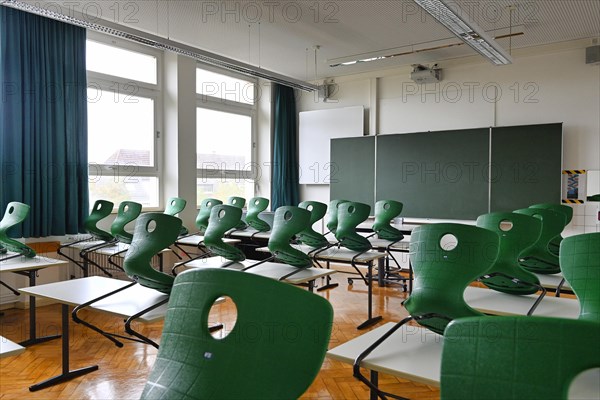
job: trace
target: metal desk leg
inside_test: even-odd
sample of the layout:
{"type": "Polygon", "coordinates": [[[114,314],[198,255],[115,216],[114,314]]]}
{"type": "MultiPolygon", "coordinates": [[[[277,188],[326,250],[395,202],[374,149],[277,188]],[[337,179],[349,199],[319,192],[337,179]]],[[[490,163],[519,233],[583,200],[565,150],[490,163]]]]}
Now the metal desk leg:
{"type": "MultiPolygon", "coordinates": [[[[371,370],[370,373],[370,380],[372,384],[376,387],[378,387],[378,372],[376,371],[371,370]]],[[[378,400],[378,395],[376,391],[372,388],[370,390],[370,400],[378,400]]]]}
{"type": "MultiPolygon", "coordinates": [[[[30,334],[28,339],[19,343],[22,346],[28,346],[40,343],[59,338],[62,336],[60,335],[53,335],[37,338],[36,305],[36,298],[33,296],[29,296],[30,300],[29,309],[29,316],[30,334]]],[[[32,287],[36,285],[36,271],[26,271],[21,274],[29,277],[29,286],[32,287]]]]}
{"type": "Polygon", "coordinates": [[[368,291],[368,319],[357,327],[357,329],[364,329],[373,325],[377,323],[382,320],[382,316],[378,316],[374,317],[372,315],[372,299],[373,295],[372,290],[372,281],[373,283],[372,275],[372,271],[373,263],[369,262],[367,265],[368,269],[367,285],[368,291]]]}
{"type": "Polygon", "coordinates": [[[378,286],[380,287],[384,287],[385,285],[385,279],[387,272],[387,266],[383,258],[379,258],[381,259],[378,259],[378,269],[377,267],[378,273],[378,286]]]}
{"type": "Polygon", "coordinates": [[[62,373],[59,375],[28,387],[31,392],[39,390],[64,382],[83,375],[98,369],[97,365],[83,368],[71,371],[69,367],[69,310],[68,305],[64,304],[62,306],[62,373]]]}

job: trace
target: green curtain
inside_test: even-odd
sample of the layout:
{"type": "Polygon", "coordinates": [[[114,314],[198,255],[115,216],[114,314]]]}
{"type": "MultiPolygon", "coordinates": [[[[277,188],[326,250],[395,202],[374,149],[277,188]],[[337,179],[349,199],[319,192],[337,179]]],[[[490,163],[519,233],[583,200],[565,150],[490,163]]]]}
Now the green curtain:
{"type": "Polygon", "coordinates": [[[2,214],[10,201],[20,201],[31,206],[30,214],[21,226],[11,232],[12,237],[38,237],[83,232],[83,223],[89,211],[88,196],[86,67],[85,58],[86,36],[85,29],[6,7],[0,5],[0,83],[2,87],[2,98],[0,102],[0,205],[2,214]]]}
{"type": "Polygon", "coordinates": [[[297,205],[299,201],[299,189],[297,125],[297,116],[294,92],[292,88],[274,83],[273,90],[273,122],[274,126],[273,135],[272,177],[271,192],[271,209],[274,210],[281,206],[292,205],[297,205]]]}

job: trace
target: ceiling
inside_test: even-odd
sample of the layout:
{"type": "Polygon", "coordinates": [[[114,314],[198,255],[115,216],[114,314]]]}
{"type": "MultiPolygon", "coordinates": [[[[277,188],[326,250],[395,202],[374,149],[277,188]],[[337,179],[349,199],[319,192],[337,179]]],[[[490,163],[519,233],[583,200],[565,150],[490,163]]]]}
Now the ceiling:
{"type": "MultiPolygon", "coordinates": [[[[30,0],[31,3],[63,8],[62,13],[68,13],[69,6],[83,12],[92,22],[97,16],[147,32],[301,80],[312,80],[389,68],[416,63],[429,64],[455,58],[476,55],[475,51],[466,45],[450,46],[461,42],[411,0],[300,0],[244,1],[218,0],[214,1],[160,0],[111,0],[79,3],[70,1],[41,2],[30,0]],[[346,66],[330,67],[330,64],[397,53],[405,53],[396,57],[346,66]]],[[[448,4],[453,8],[458,7],[493,37],[513,33],[524,34],[496,40],[506,50],[586,38],[600,38],[600,0],[448,0],[448,4]]]]}

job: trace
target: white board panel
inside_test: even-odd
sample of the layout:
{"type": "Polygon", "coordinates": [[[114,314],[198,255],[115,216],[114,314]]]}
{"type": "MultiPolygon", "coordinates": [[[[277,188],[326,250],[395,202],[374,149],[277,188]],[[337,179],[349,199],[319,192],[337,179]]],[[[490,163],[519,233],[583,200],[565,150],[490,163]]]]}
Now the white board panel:
{"type": "Polygon", "coordinates": [[[330,159],[330,139],[363,136],[364,124],[364,108],[360,106],[333,109],[299,112],[299,150],[300,184],[329,184],[329,176],[331,172],[330,159]]]}

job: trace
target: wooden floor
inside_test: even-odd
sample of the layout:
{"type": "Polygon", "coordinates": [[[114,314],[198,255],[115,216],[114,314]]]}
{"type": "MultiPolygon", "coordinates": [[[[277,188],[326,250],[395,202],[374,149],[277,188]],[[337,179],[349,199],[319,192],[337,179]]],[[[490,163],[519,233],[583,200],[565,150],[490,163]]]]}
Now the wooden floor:
{"type": "MultiPolygon", "coordinates": [[[[0,399],[138,399],[143,389],[148,374],[155,360],[157,350],[150,346],[128,341],[123,348],[118,348],[95,332],[71,322],[71,369],[79,368],[95,364],[99,365],[99,370],[65,383],[33,393],[27,391],[30,385],[60,373],[61,363],[61,340],[55,340],[29,347],[22,355],[0,359],[0,399]]],[[[333,279],[340,283],[340,287],[317,294],[330,300],[335,310],[335,315],[330,348],[337,346],[363,333],[355,328],[366,318],[366,286],[356,279],[353,286],[347,286],[346,275],[336,274],[333,279]]],[[[309,399],[368,399],[368,392],[365,386],[352,377],[351,366],[333,360],[325,359],[319,375],[302,398],[309,399]]],[[[399,286],[379,288],[374,284],[374,305],[375,315],[382,315],[385,321],[397,321],[407,314],[401,304],[406,295],[399,286]]],[[[413,399],[439,399],[439,390],[428,386],[380,374],[380,386],[385,390],[413,399]]],[[[8,309],[0,319],[0,334],[14,342],[28,338],[28,314],[26,310],[8,309]]],[[[53,305],[38,308],[38,335],[60,333],[60,305],[53,305]]],[[[84,311],[80,315],[105,329],[120,333],[123,329],[122,320],[103,313],[84,311]]],[[[211,319],[224,322],[227,328],[233,317],[232,307],[227,302],[214,309],[211,319]]],[[[135,328],[159,341],[162,323],[140,324],[135,328]]]]}

